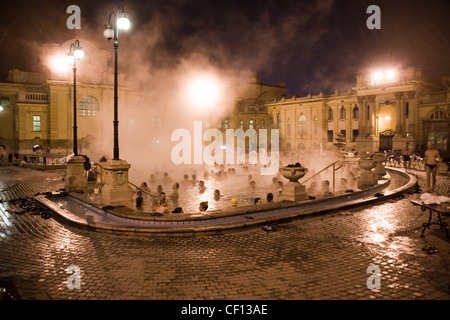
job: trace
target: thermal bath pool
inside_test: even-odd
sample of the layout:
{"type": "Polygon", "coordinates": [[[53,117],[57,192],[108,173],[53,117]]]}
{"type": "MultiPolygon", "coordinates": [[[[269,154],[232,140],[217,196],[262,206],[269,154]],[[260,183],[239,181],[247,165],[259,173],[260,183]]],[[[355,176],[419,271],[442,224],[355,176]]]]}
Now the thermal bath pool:
{"type": "MultiPolygon", "coordinates": [[[[259,181],[260,186],[249,192],[248,183],[248,172],[241,174],[236,173],[236,179],[242,184],[235,188],[227,189],[228,184],[219,179],[215,185],[212,179],[209,184],[204,179],[208,192],[200,194],[195,186],[186,186],[186,190],[180,192],[179,205],[186,199],[187,206],[183,203],[183,214],[166,213],[159,217],[152,216],[151,211],[114,208],[106,210],[99,205],[93,205],[88,199],[76,194],[71,195],[57,194],[36,197],[38,201],[56,214],[55,217],[83,226],[100,230],[149,233],[194,235],[200,232],[220,232],[227,230],[263,224],[297,217],[324,213],[350,206],[377,201],[376,193],[383,193],[387,197],[413,189],[417,181],[414,176],[408,175],[398,170],[388,170],[388,174],[385,179],[379,181],[378,185],[369,189],[350,193],[338,192],[332,197],[326,197],[320,196],[313,200],[308,200],[296,203],[287,201],[276,201],[276,196],[273,203],[267,203],[264,198],[268,187],[272,182],[270,178],[259,181]],[[213,198],[213,188],[220,186],[220,182],[224,183],[222,200],[216,202],[213,198]],[[211,204],[206,212],[199,212],[198,205],[199,200],[205,200],[211,204]],[[237,207],[232,207],[230,199],[237,195],[240,201],[237,207]],[[257,196],[263,197],[263,204],[253,205],[253,199],[257,196]],[[191,207],[193,211],[184,210],[191,207]]],[[[176,205],[169,202],[170,209],[176,205]]]]}

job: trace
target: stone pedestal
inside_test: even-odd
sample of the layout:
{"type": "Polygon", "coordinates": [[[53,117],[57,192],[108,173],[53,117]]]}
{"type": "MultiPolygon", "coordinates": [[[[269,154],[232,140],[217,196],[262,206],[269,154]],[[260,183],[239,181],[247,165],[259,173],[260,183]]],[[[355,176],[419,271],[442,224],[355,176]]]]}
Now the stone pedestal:
{"type": "Polygon", "coordinates": [[[304,185],[300,184],[299,182],[295,182],[289,181],[289,182],[283,185],[281,195],[279,196],[279,200],[298,201],[308,200],[310,196],[306,193],[306,189],[304,185]]]}
{"type": "Polygon", "coordinates": [[[374,160],[370,159],[362,159],[359,161],[359,165],[361,169],[360,176],[357,183],[358,188],[361,189],[368,188],[374,186],[378,183],[375,173],[371,170],[376,167],[374,166],[376,165],[374,160]]]}
{"type": "Polygon", "coordinates": [[[376,163],[374,171],[377,179],[380,179],[387,174],[386,170],[383,164],[383,161],[384,163],[386,157],[385,156],[383,153],[375,153],[373,157],[373,159],[375,162],[376,163]]]}
{"type": "Polygon", "coordinates": [[[128,184],[128,171],[131,166],[124,160],[108,160],[103,166],[103,182],[104,184],[101,190],[101,201],[103,205],[132,207],[133,203],[133,189],[128,184]]]}
{"type": "Polygon", "coordinates": [[[73,156],[68,162],[67,164],[65,180],[65,189],[68,191],[78,191],[80,190],[86,193],[88,188],[87,187],[87,177],[85,176],[85,172],[84,165],[85,161],[84,157],[80,156],[73,156]]]}
{"type": "Polygon", "coordinates": [[[308,169],[300,166],[300,164],[297,166],[293,166],[281,167],[279,170],[283,177],[289,180],[289,182],[283,185],[281,194],[278,198],[279,200],[296,201],[301,201],[309,199],[305,186],[297,181],[307,173],[308,169]]]}

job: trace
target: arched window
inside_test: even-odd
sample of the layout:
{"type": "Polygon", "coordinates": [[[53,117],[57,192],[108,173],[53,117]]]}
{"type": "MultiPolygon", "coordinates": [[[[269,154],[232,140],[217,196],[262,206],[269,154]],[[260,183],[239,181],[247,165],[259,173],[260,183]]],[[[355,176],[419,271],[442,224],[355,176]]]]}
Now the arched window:
{"type": "Polygon", "coordinates": [[[305,135],[306,133],[306,116],[302,113],[301,113],[298,119],[297,129],[297,133],[300,135],[305,135]]]}
{"type": "Polygon", "coordinates": [[[430,116],[429,120],[445,120],[447,118],[446,115],[445,111],[441,110],[435,110],[430,116]]]}
{"type": "Polygon", "coordinates": [[[96,98],[95,98],[91,96],[87,96],[80,99],[79,104],[79,116],[82,117],[94,117],[98,115],[99,108],[99,104],[96,98]]]}
{"type": "Polygon", "coordinates": [[[297,150],[302,151],[306,150],[305,149],[305,145],[303,143],[299,143],[297,146],[297,150]]]}
{"type": "Polygon", "coordinates": [[[327,119],[329,120],[333,120],[334,117],[332,108],[330,107],[329,107],[327,115],[327,119]]]}
{"type": "Polygon", "coordinates": [[[340,114],[339,118],[342,120],[345,120],[346,118],[346,110],[344,106],[343,105],[340,109],[340,114]]]}
{"type": "Polygon", "coordinates": [[[281,123],[281,113],[278,113],[277,117],[278,127],[280,130],[282,126],[281,123]]]}
{"type": "Polygon", "coordinates": [[[359,109],[357,105],[355,105],[352,111],[352,116],[354,119],[358,119],[359,117],[359,109]]]}

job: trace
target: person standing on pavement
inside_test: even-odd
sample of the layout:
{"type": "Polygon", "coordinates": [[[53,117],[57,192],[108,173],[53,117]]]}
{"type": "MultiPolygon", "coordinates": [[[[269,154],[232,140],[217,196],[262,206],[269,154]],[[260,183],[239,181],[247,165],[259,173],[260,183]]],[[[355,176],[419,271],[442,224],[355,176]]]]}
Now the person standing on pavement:
{"type": "Polygon", "coordinates": [[[425,162],[425,167],[427,178],[427,192],[434,192],[434,189],[436,180],[437,168],[440,161],[442,160],[437,149],[435,149],[434,144],[430,142],[428,142],[428,148],[425,153],[424,164],[425,162]],[[430,179],[431,181],[431,189],[430,186],[430,179]]]}
{"type": "Polygon", "coordinates": [[[406,142],[406,143],[402,150],[403,159],[403,163],[405,170],[405,172],[408,172],[407,169],[411,169],[411,159],[412,149],[409,145],[409,142],[406,142]]]}

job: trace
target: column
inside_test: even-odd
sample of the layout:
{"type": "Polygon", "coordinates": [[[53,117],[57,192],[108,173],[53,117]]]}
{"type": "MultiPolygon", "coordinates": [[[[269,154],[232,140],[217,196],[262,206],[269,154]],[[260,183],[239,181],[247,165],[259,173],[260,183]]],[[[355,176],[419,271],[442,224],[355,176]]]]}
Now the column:
{"type": "Polygon", "coordinates": [[[369,104],[368,102],[369,108],[369,134],[370,136],[374,136],[375,135],[376,121],[376,109],[375,100],[376,96],[374,95],[369,95],[368,98],[369,104]]]}
{"type": "Polygon", "coordinates": [[[403,135],[404,133],[404,129],[402,125],[402,110],[403,108],[402,103],[402,99],[403,93],[401,92],[397,92],[396,94],[395,92],[396,106],[396,135],[403,135]]]}

